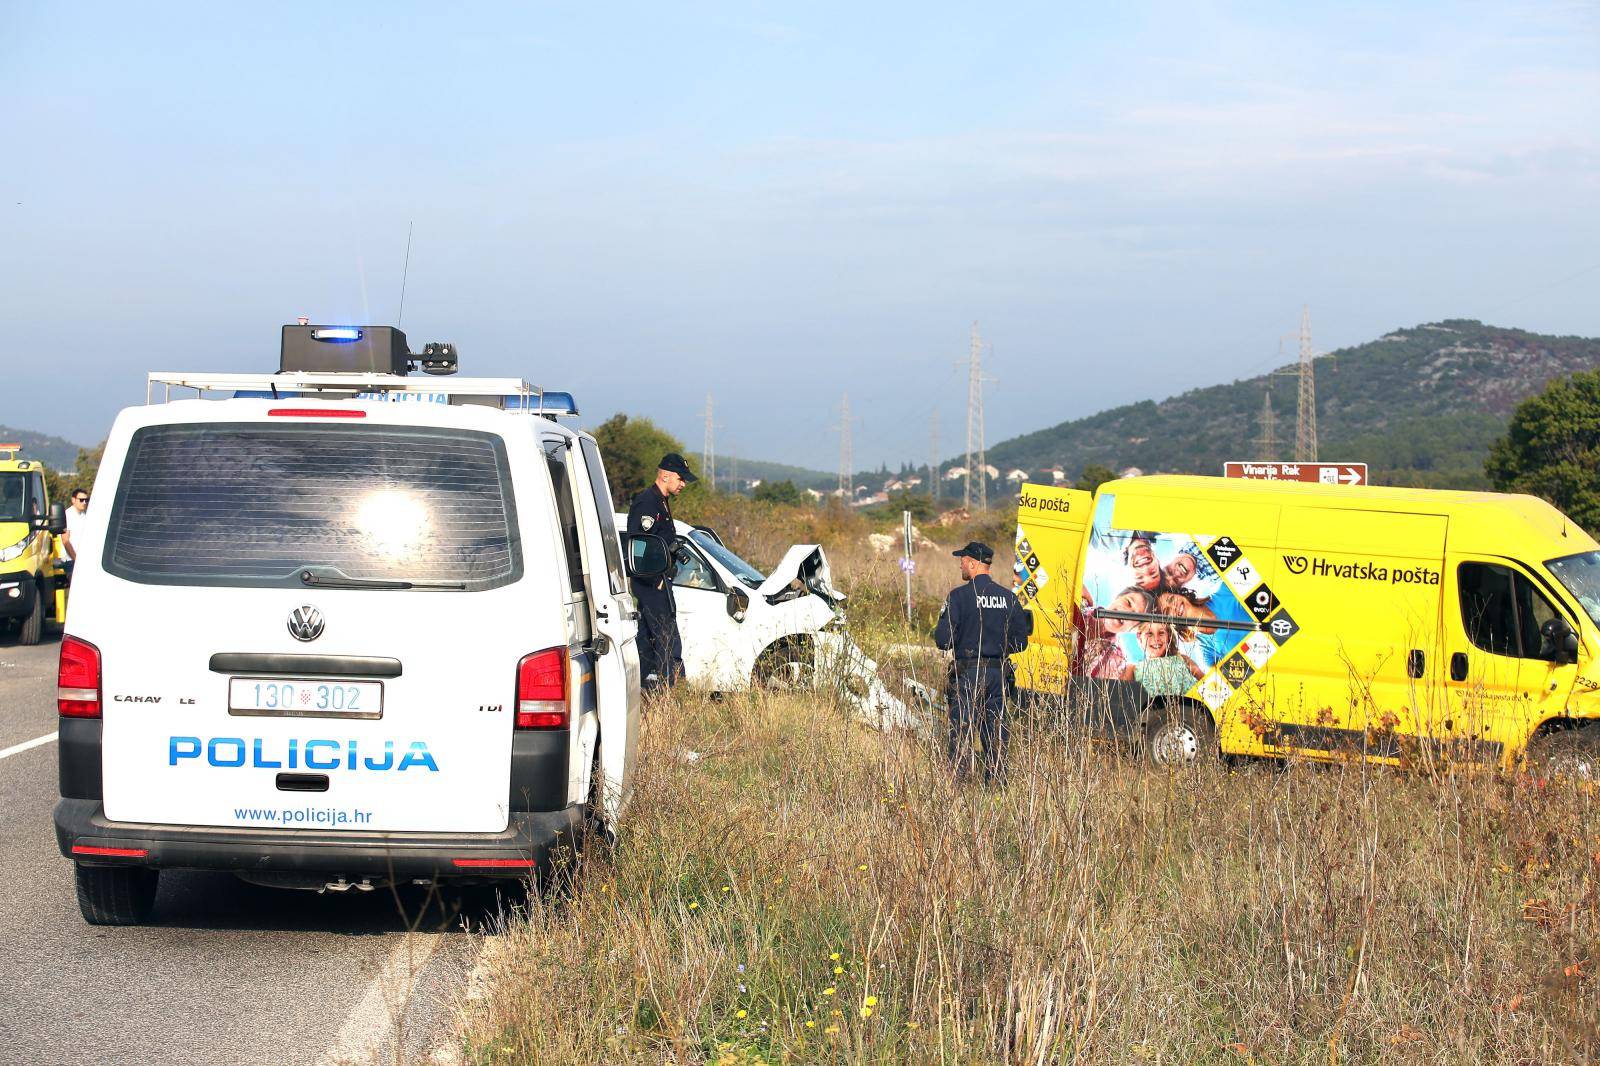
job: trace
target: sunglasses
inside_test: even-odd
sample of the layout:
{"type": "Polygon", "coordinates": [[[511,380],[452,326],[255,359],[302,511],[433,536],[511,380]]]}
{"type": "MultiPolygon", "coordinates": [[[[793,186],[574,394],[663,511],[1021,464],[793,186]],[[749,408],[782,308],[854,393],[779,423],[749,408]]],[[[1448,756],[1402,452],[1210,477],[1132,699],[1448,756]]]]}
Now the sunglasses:
{"type": "Polygon", "coordinates": [[[87,503],[90,498],[86,495],[79,496],[72,497],[73,502],[80,502],[87,503]]]}

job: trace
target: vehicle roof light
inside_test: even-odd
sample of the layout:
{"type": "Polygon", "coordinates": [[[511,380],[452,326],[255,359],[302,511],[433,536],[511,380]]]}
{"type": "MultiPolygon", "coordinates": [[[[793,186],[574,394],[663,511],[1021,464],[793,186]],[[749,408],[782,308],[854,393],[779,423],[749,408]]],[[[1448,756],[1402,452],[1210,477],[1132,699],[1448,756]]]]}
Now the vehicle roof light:
{"type": "Polygon", "coordinates": [[[366,418],[366,411],[357,409],[287,408],[273,408],[268,411],[268,416],[283,417],[336,418],[366,418]]]}
{"type": "Polygon", "coordinates": [[[311,329],[311,335],[314,340],[326,342],[351,342],[360,340],[363,335],[362,329],[355,327],[325,327],[311,329]]]}

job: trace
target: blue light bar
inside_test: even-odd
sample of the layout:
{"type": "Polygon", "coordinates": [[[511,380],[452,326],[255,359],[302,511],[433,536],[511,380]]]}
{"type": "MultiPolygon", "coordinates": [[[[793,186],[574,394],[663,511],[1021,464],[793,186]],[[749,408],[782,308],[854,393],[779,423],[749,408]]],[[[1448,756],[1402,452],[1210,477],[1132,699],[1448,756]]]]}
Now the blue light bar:
{"type": "Polygon", "coordinates": [[[312,329],[311,335],[314,340],[329,342],[353,342],[361,339],[363,332],[359,327],[335,327],[331,328],[312,329]]]}
{"type": "Polygon", "coordinates": [[[524,397],[517,395],[508,395],[503,397],[503,409],[508,410],[527,410],[533,413],[551,416],[565,416],[574,417],[579,414],[574,398],[571,393],[546,391],[539,395],[528,396],[524,404],[524,397]]]}

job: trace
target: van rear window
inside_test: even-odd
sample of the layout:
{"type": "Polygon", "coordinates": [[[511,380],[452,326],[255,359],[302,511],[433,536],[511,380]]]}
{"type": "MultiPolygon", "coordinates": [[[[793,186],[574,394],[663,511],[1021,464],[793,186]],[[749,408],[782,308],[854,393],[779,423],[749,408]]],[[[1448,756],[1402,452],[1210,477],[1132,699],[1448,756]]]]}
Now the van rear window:
{"type": "Polygon", "coordinates": [[[503,440],[494,434],[420,427],[267,426],[247,423],[147,427],[133,435],[107,526],[103,559],[106,571],[140,583],[298,588],[302,569],[347,579],[458,584],[473,591],[517,581],[522,572],[514,502],[503,440]]]}

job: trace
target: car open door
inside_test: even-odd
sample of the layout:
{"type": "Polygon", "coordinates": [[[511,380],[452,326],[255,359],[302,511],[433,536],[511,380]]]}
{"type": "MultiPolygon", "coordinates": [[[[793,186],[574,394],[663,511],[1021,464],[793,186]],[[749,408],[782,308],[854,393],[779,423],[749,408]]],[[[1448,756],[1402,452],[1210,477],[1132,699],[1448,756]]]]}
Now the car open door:
{"type": "Polygon", "coordinates": [[[592,578],[594,625],[597,636],[595,664],[600,725],[600,763],[605,776],[603,796],[607,821],[614,825],[629,792],[638,738],[640,707],[640,670],[637,644],[638,618],[623,563],[609,486],[595,441],[581,435],[572,458],[583,474],[574,478],[582,510],[583,550],[592,578]]]}

